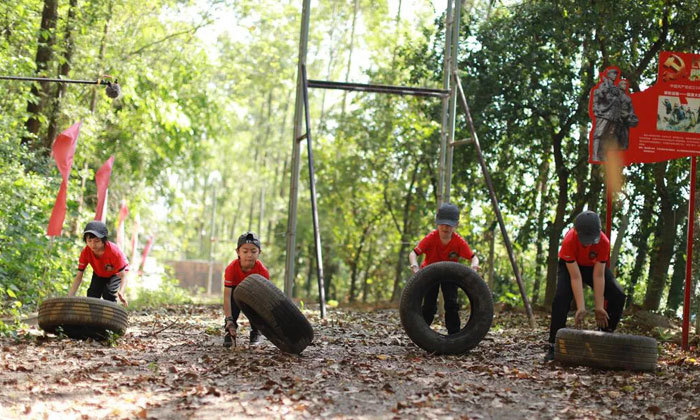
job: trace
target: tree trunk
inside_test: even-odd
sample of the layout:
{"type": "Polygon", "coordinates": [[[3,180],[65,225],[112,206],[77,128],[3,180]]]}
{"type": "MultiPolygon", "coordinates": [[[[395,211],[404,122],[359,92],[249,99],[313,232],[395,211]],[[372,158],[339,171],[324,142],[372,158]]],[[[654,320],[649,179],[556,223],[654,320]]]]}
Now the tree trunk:
{"type": "MultiPolygon", "coordinates": [[[[330,40],[328,53],[327,57],[328,61],[326,73],[326,80],[332,80],[332,71],[335,55],[337,49],[336,42],[333,38],[336,27],[335,18],[336,20],[336,6],[338,2],[332,2],[331,22],[331,26],[328,39],[330,40]]],[[[327,89],[323,89],[321,103],[320,118],[317,126],[317,130],[323,130],[325,119],[325,105],[327,89]]]]}
{"type": "MultiPolygon", "coordinates": [[[[262,131],[258,131],[258,133],[254,147],[254,153],[252,161],[252,167],[257,169],[261,150],[265,153],[265,146],[269,132],[269,120],[271,113],[271,106],[270,104],[272,96],[272,89],[268,93],[268,99],[261,105],[261,109],[257,115],[258,124],[261,126],[267,126],[266,134],[262,134],[262,131]],[[267,115],[265,115],[265,107],[267,107],[267,115]]],[[[251,193],[250,195],[251,199],[250,201],[249,216],[247,230],[251,231],[253,227],[253,223],[255,212],[255,203],[256,201],[255,194],[251,193]]]]}
{"type": "Polygon", "coordinates": [[[619,256],[622,244],[623,238],[625,237],[626,233],[629,223],[629,218],[631,211],[631,205],[628,211],[622,212],[620,227],[618,231],[612,248],[610,260],[610,268],[617,276],[617,263],[619,256]]]}
{"type": "Polygon", "coordinates": [[[686,258],[687,236],[687,219],[684,225],[686,228],[683,232],[682,239],[677,248],[675,253],[672,278],[667,297],[666,310],[674,315],[683,299],[684,285],[686,274],[686,258]]]}
{"type": "Polygon", "coordinates": [[[365,264],[365,268],[363,278],[362,302],[365,303],[367,302],[368,293],[369,289],[369,272],[371,268],[373,261],[373,255],[374,257],[373,248],[374,242],[370,239],[369,248],[367,255],[367,259],[365,264]]]}
{"type": "Polygon", "coordinates": [[[373,221],[370,221],[367,226],[363,229],[359,244],[356,248],[352,261],[350,261],[351,276],[351,280],[349,294],[349,302],[354,302],[355,298],[355,293],[357,281],[358,272],[359,268],[359,263],[365,243],[372,225],[373,221]]]}
{"type": "Polygon", "coordinates": [[[497,223],[493,223],[485,235],[489,246],[488,262],[487,285],[492,292],[494,290],[495,258],[495,238],[496,234],[495,229],[497,223]]]}
{"type": "MultiPolygon", "coordinates": [[[[280,159],[276,162],[282,162],[283,165],[275,164],[275,173],[273,186],[270,192],[270,205],[273,210],[268,218],[267,237],[266,243],[272,243],[274,231],[277,223],[277,213],[279,212],[274,211],[276,205],[278,190],[279,190],[280,197],[284,197],[284,186],[286,182],[285,176],[287,171],[287,151],[286,150],[279,152],[285,155],[280,159]]],[[[288,90],[287,97],[280,115],[284,116],[280,125],[279,138],[284,138],[286,132],[288,120],[288,112],[290,100],[289,100],[292,90],[288,90]]]]}
{"type": "Polygon", "coordinates": [[[403,214],[403,226],[400,230],[400,246],[397,263],[396,263],[394,283],[392,290],[391,301],[393,302],[397,301],[400,295],[400,288],[402,276],[407,265],[406,261],[409,245],[408,241],[409,237],[408,233],[410,224],[410,208],[413,201],[414,190],[420,166],[420,162],[416,162],[413,171],[407,194],[404,201],[403,214]]]}
{"type": "Polygon", "coordinates": [[[540,178],[538,188],[538,212],[536,222],[537,235],[536,240],[535,274],[534,279],[532,301],[533,306],[537,304],[539,297],[542,269],[545,263],[545,255],[543,251],[543,243],[545,236],[545,230],[543,225],[545,216],[547,209],[545,203],[547,192],[547,185],[549,178],[549,160],[545,159],[540,170],[540,178]]]}
{"type": "MultiPolygon", "coordinates": [[[[396,46],[400,44],[400,33],[401,35],[400,28],[401,18],[402,0],[399,0],[397,12],[395,20],[396,27],[395,30],[395,44],[393,45],[392,52],[391,69],[395,68],[396,50],[396,46]]],[[[460,1],[462,0],[455,0],[460,1]]]]}
{"type": "Polygon", "coordinates": [[[549,237],[547,267],[547,279],[544,304],[545,308],[550,308],[552,304],[556,287],[558,259],[559,240],[564,228],[564,221],[568,199],[568,171],[564,165],[562,149],[562,135],[556,135],[553,140],[553,151],[555,163],[555,170],[558,180],[558,190],[556,211],[554,220],[550,227],[549,237]]]}
{"type": "Polygon", "coordinates": [[[74,234],[79,237],[82,227],[80,224],[80,215],[82,211],[84,203],[84,196],[85,186],[87,177],[88,165],[85,161],[83,170],[79,171],[81,178],[81,186],[78,201],[78,208],[77,212],[78,216],[74,220],[74,234]]]}
{"type": "MultiPolygon", "coordinates": [[[[106,42],[109,30],[109,26],[112,18],[113,5],[113,1],[110,0],[108,4],[108,9],[107,13],[105,17],[105,23],[103,29],[102,37],[101,37],[97,63],[99,64],[103,63],[105,51],[106,46],[106,42]]],[[[94,113],[96,107],[97,95],[100,86],[96,86],[96,87],[92,89],[90,103],[90,107],[91,113],[94,113]]],[[[97,77],[102,77],[102,72],[100,71],[97,75],[97,77]]]]}
{"type": "Polygon", "coordinates": [[[237,238],[238,232],[236,231],[237,225],[241,211],[242,200],[238,198],[235,211],[233,213],[233,217],[231,221],[230,239],[232,240],[236,240],[237,238]]]}
{"type": "Polygon", "coordinates": [[[649,192],[643,195],[644,203],[641,211],[639,227],[633,239],[633,244],[637,249],[637,257],[630,275],[627,292],[626,306],[628,307],[633,303],[634,297],[634,290],[637,283],[641,276],[647,258],[649,245],[648,239],[651,234],[651,223],[653,215],[653,203],[650,197],[651,193],[649,192]]]}
{"type": "MultiPolygon", "coordinates": [[[[261,167],[268,167],[268,161],[270,154],[267,148],[267,144],[269,144],[271,135],[272,107],[272,101],[274,89],[269,89],[267,101],[267,115],[265,119],[266,123],[265,132],[260,146],[263,150],[263,155],[261,161],[261,167]]],[[[264,185],[261,186],[259,207],[259,215],[257,227],[257,233],[260,238],[264,237],[262,229],[264,225],[265,211],[265,193],[266,189],[264,185]]],[[[273,190],[273,197],[274,195],[274,188],[273,190]]]]}
{"type": "Polygon", "coordinates": [[[663,290],[666,285],[668,269],[672,255],[677,223],[674,219],[674,215],[671,198],[666,188],[665,179],[668,162],[654,163],[654,176],[656,187],[660,200],[661,208],[656,227],[649,270],[649,275],[643,308],[647,310],[658,310],[663,290]]]}
{"type": "Polygon", "coordinates": [[[202,210],[201,215],[199,219],[199,223],[196,225],[197,233],[199,236],[200,241],[198,253],[197,252],[198,258],[203,258],[206,256],[204,248],[205,240],[204,229],[206,217],[206,198],[207,200],[209,186],[208,181],[208,177],[204,177],[204,185],[202,189],[202,200],[201,198],[202,210]]]}
{"type": "MultiPolygon", "coordinates": [[[[351,69],[352,60],[352,56],[354,48],[354,43],[356,24],[356,19],[358,10],[358,6],[359,0],[354,0],[353,9],[353,16],[352,20],[351,29],[350,41],[348,51],[348,58],[345,77],[345,82],[349,82],[349,76],[351,69]]],[[[341,112],[341,116],[345,116],[346,107],[347,91],[343,91],[343,95],[341,112]]]]}
{"type": "MultiPolygon", "coordinates": [[[[338,300],[337,293],[337,287],[333,281],[334,277],[337,273],[339,268],[338,264],[332,259],[327,258],[324,262],[324,287],[326,299],[338,300]]],[[[330,248],[326,244],[323,250],[323,255],[330,255],[330,248]]],[[[315,248],[311,248],[312,250],[315,248]]]]}
{"type": "Polygon", "coordinates": [[[591,165],[590,173],[590,177],[589,198],[587,205],[588,210],[590,210],[600,214],[598,211],[598,206],[600,202],[601,194],[603,190],[604,181],[601,175],[600,169],[600,165],[591,165]]]}
{"type": "MultiPolygon", "coordinates": [[[[75,21],[75,13],[77,6],[77,0],[70,0],[68,14],[66,22],[64,38],[65,46],[65,51],[63,57],[63,61],[59,67],[58,76],[64,78],[68,78],[71,69],[71,65],[74,48],[73,33],[75,21]]],[[[48,130],[44,145],[46,148],[50,148],[55,137],[58,131],[58,126],[61,110],[61,103],[66,91],[67,87],[66,83],[62,83],[57,85],[56,93],[53,99],[53,110],[49,118],[48,130]]]]}
{"type": "MultiPolygon", "coordinates": [[[[313,242],[310,242],[308,248],[308,252],[309,258],[307,258],[308,262],[308,266],[306,286],[306,292],[307,296],[311,296],[311,291],[312,287],[315,259],[313,256],[315,253],[313,242]]],[[[327,285],[325,291],[326,297],[328,292],[327,285]]]]}
{"type": "MultiPolygon", "coordinates": [[[[41,24],[38,34],[38,43],[37,52],[35,60],[36,66],[36,75],[40,77],[46,77],[49,65],[53,57],[53,50],[56,40],[55,30],[56,28],[58,0],[44,0],[41,24]]],[[[39,137],[40,125],[40,114],[43,113],[48,100],[50,86],[50,82],[38,82],[32,84],[31,93],[32,98],[28,101],[27,110],[29,117],[25,125],[28,132],[27,136],[23,137],[22,144],[33,144],[37,149],[41,144],[35,140],[39,137]]]]}

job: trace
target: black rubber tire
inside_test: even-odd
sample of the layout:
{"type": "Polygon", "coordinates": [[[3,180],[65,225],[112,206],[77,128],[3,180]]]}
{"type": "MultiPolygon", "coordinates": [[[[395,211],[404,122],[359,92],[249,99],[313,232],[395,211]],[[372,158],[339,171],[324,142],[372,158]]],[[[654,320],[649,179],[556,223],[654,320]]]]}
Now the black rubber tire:
{"type": "Polygon", "coordinates": [[[49,333],[55,333],[60,329],[66,335],[72,338],[82,339],[87,338],[104,339],[109,337],[108,330],[118,334],[123,334],[126,330],[128,325],[127,312],[121,305],[113,302],[91,297],[61,297],[48,299],[41,303],[38,313],[38,323],[40,328],[49,333]]]}
{"type": "Polygon", "coordinates": [[[657,368],[658,349],[656,340],[650,337],[624,334],[608,333],[598,331],[582,330],[564,328],[557,331],[555,346],[555,360],[566,364],[579,365],[607,369],[620,369],[646,371],[653,371],[657,368]]]}
{"type": "Polygon", "coordinates": [[[252,324],[279,349],[287,353],[299,354],[312,342],[314,333],[311,324],[295,304],[280,290],[272,282],[257,274],[252,274],[244,279],[234,290],[234,299],[236,303],[252,324]]]}
{"type": "Polygon", "coordinates": [[[437,262],[429,265],[414,274],[408,281],[401,295],[400,308],[400,317],[402,325],[408,336],[416,345],[429,352],[439,354],[462,354],[477,346],[490,329],[492,323],[494,310],[491,292],[485,282],[474,270],[456,262],[437,262]],[[421,311],[423,299],[428,290],[441,282],[454,282],[466,293],[471,305],[471,313],[466,325],[457,333],[449,336],[438,333],[430,328],[423,318],[421,311]]]}

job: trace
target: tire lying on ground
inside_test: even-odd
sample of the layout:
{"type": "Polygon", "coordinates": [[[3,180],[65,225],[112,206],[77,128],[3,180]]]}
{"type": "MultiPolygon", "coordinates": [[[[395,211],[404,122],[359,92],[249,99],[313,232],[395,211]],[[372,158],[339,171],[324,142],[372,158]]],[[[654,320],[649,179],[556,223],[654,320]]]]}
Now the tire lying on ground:
{"type": "Polygon", "coordinates": [[[38,313],[38,323],[40,328],[49,333],[56,333],[60,332],[72,338],[82,339],[87,338],[104,339],[109,336],[108,330],[117,334],[122,334],[126,331],[128,324],[126,310],[118,304],[113,302],[91,297],[62,297],[48,299],[41,303],[38,313]]]}
{"type": "Polygon", "coordinates": [[[624,334],[608,333],[597,331],[581,330],[564,328],[557,331],[555,346],[555,360],[568,364],[580,365],[608,369],[621,369],[647,371],[656,370],[658,354],[657,343],[655,339],[648,337],[624,334]]]}
{"type": "Polygon", "coordinates": [[[440,354],[462,354],[477,346],[489,330],[493,319],[493,302],[491,292],[485,282],[474,270],[456,262],[438,262],[427,266],[419,271],[410,278],[402,292],[400,304],[400,317],[402,325],[408,336],[416,345],[429,352],[440,354]],[[422,311],[422,301],[428,290],[442,282],[453,282],[466,293],[471,306],[471,313],[466,325],[456,334],[448,335],[440,334],[430,328],[423,318],[422,311]]]}
{"type": "Polygon", "coordinates": [[[244,279],[234,290],[234,299],[236,303],[252,324],[279,349],[289,353],[299,354],[313,341],[313,331],[312,326],[296,305],[280,290],[272,282],[257,274],[252,274],[244,279]]]}

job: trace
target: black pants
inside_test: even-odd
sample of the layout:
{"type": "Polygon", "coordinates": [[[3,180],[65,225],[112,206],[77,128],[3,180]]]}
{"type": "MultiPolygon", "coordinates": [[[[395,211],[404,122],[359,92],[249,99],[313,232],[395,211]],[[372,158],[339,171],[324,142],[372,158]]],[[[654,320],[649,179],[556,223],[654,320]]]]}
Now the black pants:
{"type": "MultiPolygon", "coordinates": [[[[231,291],[231,295],[230,297],[232,317],[234,319],[234,323],[237,330],[238,327],[238,323],[237,321],[241,311],[237,304],[236,303],[233,296],[236,286],[233,286],[231,291]]],[[[250,322],[251,329],[251,333],[253,332],[257,332],[257,328],[251,323],[250,322]]]]}
{"type": "Polygon", "coordinates": [[[115,274],[111,277],[99,277],[94,272],[87,293],[87,297],[102,298],[111,301],[116,302],[117,298],[117,293],[121,283],[121,278],[115,274]]]}
{"type": "MultiPolygon", "coordinates": [[[[558,275],[557,286],[552,306],[549,342],[554,344],[557,331],[566,326],[566,318],[573,299],[573,293],[570,276],[565,261],[560,259],[558,266],[558,275]]],[[[604,330],[610,332],[614,331],[621,318],[625,300],[625,294],[622,288],[614,278],[610,269],[606,267],[604,276],[605,282],[604,293],[604,297],[606,305],[606,310],[610,318],[608,322],[608,327],[604,330]]],[[[583,283],[593,288],[593,266],[579,266],[583,283]]]]}
{"type": "Polygon", "coordinates": [[[428,325],[432,324],[435,315],[437,311],[437,301],[439,291],[441,288],[444,300],[445,316],[445,324],[449,335],[460,331],[460,320],[458,312],[459,308],[457,292],[457,284],[450,282],[444,282],[430,289],[424,297],[422,309],[423,318],[428,325]]]}

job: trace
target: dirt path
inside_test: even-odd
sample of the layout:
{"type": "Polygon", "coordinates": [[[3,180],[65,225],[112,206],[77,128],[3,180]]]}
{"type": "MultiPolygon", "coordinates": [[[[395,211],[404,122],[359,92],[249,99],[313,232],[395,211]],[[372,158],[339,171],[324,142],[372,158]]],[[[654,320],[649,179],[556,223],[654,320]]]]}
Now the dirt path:
{"type": "Polygon", "coordinates": [[[0,339],[0,385],[0,418],[103,418],[222,418],[239,417],[262,418],[539,418],[700,418],[700,363],[694,359],[698,353],[681,353],[674,345],[664,345],[657,373],[608,372],[589,368],[575,368],[542,363],[545,318],[536,332],[524,328],[525,320],[520,314],[499,314],[485,340],[467,356],[431,356],[413,345],[402,331],[396,309],[365,312],[331,309],[326,320],[321,321],[314,312],[306,312],[315,329],[316,340],[299,356],[283,354],[266,340],[254,348],[247,345],[248,327],[244,325],[238,347],[224,350],[220,334],[221,312],[220,307],[189,306],[149,313],[130,313],[130,330],[111,347],[103,343],[38,336],[36,329],[20,340],[0,339]]]}

